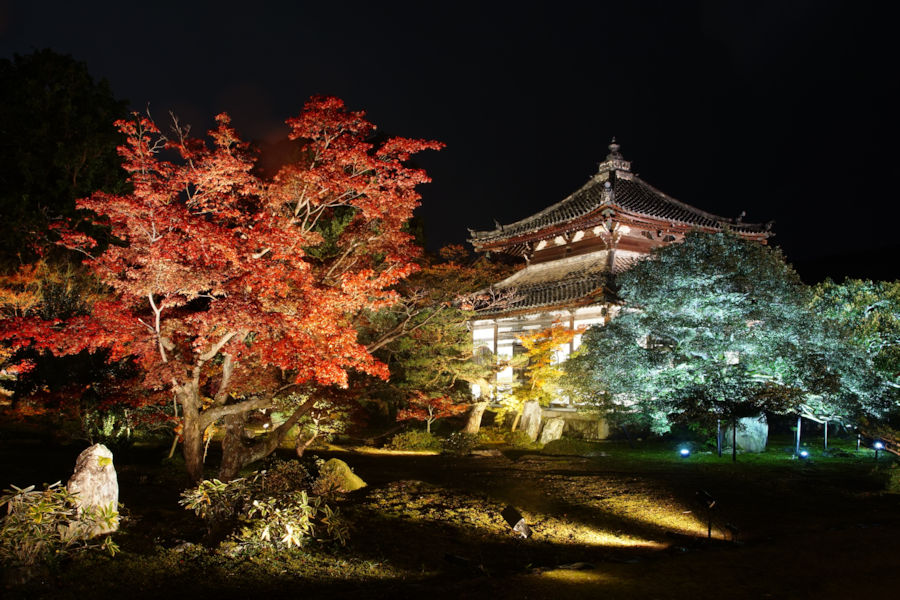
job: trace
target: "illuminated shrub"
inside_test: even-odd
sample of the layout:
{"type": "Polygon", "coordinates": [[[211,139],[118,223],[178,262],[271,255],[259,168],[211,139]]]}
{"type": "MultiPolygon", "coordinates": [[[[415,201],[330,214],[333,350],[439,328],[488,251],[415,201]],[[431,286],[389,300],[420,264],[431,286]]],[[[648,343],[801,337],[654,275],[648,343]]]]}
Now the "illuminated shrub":
{"type": "Polygon", "coordinates": [[[216,479],[202,481],[198,486],[183,491],[180,504],[206,521],[209,535],[226,538],[235,553],[245,553],[263,550],[280,550],[304,547],[309,541],[347,543],[348,527],[337,511],[327,504],[323,498],[309,495],[307,489],[312,483],[306,470],[294,460],[274,464],[270,470],[254,472],[244,478],[223,482],[216,479]]]}
{"type": "Polygon", "coordinates": [[[441,440],[429,432],[421,430],[408,430],[394,436],[388,444],[387,447],[394,450],[420,450],[441,451],[441,440]]]}
{"type": "Polygon", "coordinates": [[[465,456],[472,452],[479,444],[479,438],[478,434],[462,432],[454,432],[442,443],[444,453],[460,456],[465,456]]]}
{"type": "Polygon", "coordinates": [[[45,564],[52,565],[75,552],[93,549],[102,549],[113,555],[118,551],[118,547],[108,535],[101,540],[91,537],[91,533],[98,524],[105,523],[109,525],[118,517],[117,506],[105,511],[94,511],[84,508],[79,515],[74,496],[58,482],[38,492],[32,486],[22,489],[5,490],[4,495],[0,500],[0,510],[7,513],[0,524],[0,563],[9,568],[18,570],[24,580],[30,578],[38,566],[45,564]]]}
{"type": "Polygon", "coordinates": [[[533,448],[535,445],[534,441],[530,438],[526,432],[521,430],[505,432],[504,440],[506,444],[514,448],[533,448]]]}
{"type": "Polygon", "coordinates": [[[479,432],[479,440],[481,444],[491,444],[506,443],[506,435],[510,432],[507,432],[498,427],[482,427],[479,432]]]}

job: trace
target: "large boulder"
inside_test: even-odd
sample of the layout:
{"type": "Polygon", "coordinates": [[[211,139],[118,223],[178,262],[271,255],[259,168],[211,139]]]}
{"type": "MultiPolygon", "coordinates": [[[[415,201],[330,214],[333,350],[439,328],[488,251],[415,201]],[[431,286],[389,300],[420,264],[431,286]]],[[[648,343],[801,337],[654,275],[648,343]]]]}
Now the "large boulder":
{"type": "Polygon", "coordinates": [[[528,401],[524,403],[522,415],[519,426],[520,429],[525,432],[532,441],[536,441],[541,430],[542,410],[538,401],[528,401]]]}
{"type": "Polygon", "coordinates": [[[559,417],[546,419],[541,433],[540,442],[543,445],[561,438],[566,423],[564,419],[559,417]]]}
{"type": "MultiPolygon", "coordinates": [[[[743,452],[758,453],[765,451],[769,429],[765,415],[761,415],[757,417],[747,417],[738,419],[737,424],[736,440],[737,449],[743,452]]],[[[727,448],[731,448],[732,444],[732,428],[730,424],[725,429],[723,437],[723,447],[727,448]]]]}
{"type": "Polygon", "coordinates": [[[573,417],[565,420],[566,426],[563,433],[568,436],[579,438],[586,440],[603,440],[609,438],[609,426],[606,420],[598,416],[591,415],[585,418],[573,414],[573,417]]]}
{"type": "Polygon", "coordinates": [[[92,522],[91,529],[88,533],[89,537],[115,532],[119,528],[118,507],[118,490],[117,476],[113,464],[113,456],[110,450],[102,444],[96,444],[86,449],[78,456],[73,476],[69,480],[67,486],[68,491],[75,496],[75,500],[79,516],[88,512],[93,517],[87,521],[92,522]],[[109,510],[115,515],[105,520],[100,516],[110,514],[109,510]]]}
{"type": "Polygon", "coordinates": [[[356,475],[348,465],[340,459],[332,458],[327,461],[321,466],[317,483],[319,486],[323,486],[330,489],[325,491],[333,491],[348,492],[357,490],[367,485],[360,477],[356,475]]]}

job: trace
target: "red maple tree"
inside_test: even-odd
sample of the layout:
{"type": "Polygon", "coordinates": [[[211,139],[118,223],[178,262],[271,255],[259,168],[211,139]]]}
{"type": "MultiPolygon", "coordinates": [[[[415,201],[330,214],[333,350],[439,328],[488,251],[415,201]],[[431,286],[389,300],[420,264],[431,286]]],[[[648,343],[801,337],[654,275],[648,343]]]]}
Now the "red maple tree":
{"type": "Polygon", "coordinates": [[[417,420],[426,422],[426,431],[430,434],[432,425],[437,419],[445,418],[459,414],[469,409],[469,404],[456,402],[450,396],[432,397],[417,391],[409,400],[409,406],[397,412],[397,420],[417,420]]]}
{"type": "Polygon", "coordinates": [[[130,358],[142,369],[144,385],[181,408],[185,459],[190,479],[202,478],[204,430],[221,419],[226,423],[220,477],[232,478],[241,467],[272,452],[284,435],[315,404],[314,386],[345,386],[349,369],[386,378],[387,370],[358,339],[353,319],[362,311],[382,308],[399,301],[391,287],[414,271],[418,249],[404,228],[420,198],[415,186],[430,181],[424,172],[404,164],[414,152],[442,147],[438,142],[397,138],[371,142],[374,127],[361,112],[348,111],[340,99],[314,96],[298,117],[288,120],[292,138],[302,144],[301,159],[267,178],[254,172],[255,159],[248,145],[240,140],[225,114],[219,116],[207,143],[176,127],[176,134],[165,138],[151,120],[138,117],[117,124],[128,140],[120,150],[133,190],[124,196],[98,192],[77,204],[94,212],[119,242],[98,256],[90,256],[93,240],[70,230],[61,232],[61,244],[85,253],[90,270],[114,290],[112,296],[95,303],[92,314],[53,324],[20,323],[18,342],[62,354],[106,348],[110,362],[130,358]],[[291,416],[264,439],[248,440],[243,426],[250,411],[272,407],[288,396],[306,399],[286,408],[291,416]]]}

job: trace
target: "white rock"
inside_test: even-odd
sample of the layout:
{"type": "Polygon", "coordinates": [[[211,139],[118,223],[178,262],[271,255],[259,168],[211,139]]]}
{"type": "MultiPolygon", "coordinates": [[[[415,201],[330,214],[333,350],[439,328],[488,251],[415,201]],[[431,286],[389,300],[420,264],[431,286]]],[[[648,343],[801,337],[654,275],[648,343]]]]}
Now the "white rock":
{"type": "Polygon", "coordinates": [[[540,432],[541,427],[542,411],[540,404],[536,401],[529,401],[524,403],[522,415],[519,426],[521,430],[525,432],[532,441],[536,441],[540,432]]]}
{"type": "Polygon", "coordinates": [[[566,421],[559,417],[546,420],[541,434],[540,443],[544,444],[561,438],[566,421]]]}
{"type": "Polygon", "coordinates": [[[77,495],[78,514],[80,515],[87,509],[98,515],[111,508],[117,515],[109,522],[102,521],[95,524],[89,533],[91,537],[116,531],[119,525],[118,512],[118,486],[116,473],[113,464],[111,451],[102,444],[95,444],[85,450],[78,456],[73,476],[68,481],[67,488],[70,493],[77,495]]]}
{"type": "MultiPolygon", "coordinates": [[[[737,420],[737,428],[736,443],[738,450],[745,452],[758,453],[765,451],[768,433],[768,425],[765,415],[761,415],[757,417],[746,417],[737,420]]],[[[725,428],[723,439],[723,447],[731,448],[732,442],[732,428],[730,424],[725,428]]]]}

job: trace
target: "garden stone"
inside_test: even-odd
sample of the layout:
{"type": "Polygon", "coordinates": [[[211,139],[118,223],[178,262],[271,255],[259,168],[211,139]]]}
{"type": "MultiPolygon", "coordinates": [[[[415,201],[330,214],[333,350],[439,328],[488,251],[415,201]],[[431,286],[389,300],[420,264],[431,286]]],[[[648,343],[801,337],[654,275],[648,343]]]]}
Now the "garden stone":
{"type": "MultiPolygon", "coordinates": [[[[738,419],[738,423],[736,439],[737,449],[743,452],[759,453],[765,451],[768,433],[768,425],[765,415],[761,415],[757,417],[747,417],[738,419]]],[[[731,448],[732,436],[732,428],[729,424],[725,429],[723,440],[723,447],[731,448]]]]}
{"type": "Polygon", "coordinates": [[[565,424],[565,420],[557,417],[548,419],[545,423],[541,434],[540,443],[544,444],[561,438],[565,424]]]}
{"type": "Polygon", "coordinates": [[[117,513],[111,521],[98,521],[89,532],[89,537],[110,533],[118,530],[119,523],[118,512],[118,487],[116,471],[113,465],[113,456],[110,450],[102,444],[96,444],[86,449],[78,456],[73,476],[69,480],[67,486],[68,491],[75,496],[78,516],[87,510],[99,515],[110,508],[117,513]]]}
{"type": "Polygon", "coordinates": [[[525,432],[532,441],[536,441],[540,432],[541,426],[542,410],[538,401],[529,401],[524,403],[522,415],[520,422],[520,429],[525,432]]]}
{"type": "Polygon", "coordinates": [[[332,484],[337,491],[346,492],[354,491],[367,485],[364,480],[357,476],[345,462],[339,459],[333,458],[325,462],[320,469],[320,479],[323,480],[327,479],[330,484],[332,484]]]}
{"type": "Polygon", "coordinates": [[[609,426],[605,419],[595,417],[591,418],[568,418],[565,420],[566,426],[563,433],[568,436],[581,438],[587,440],[601,440],[609,438],[609,426]]]}

